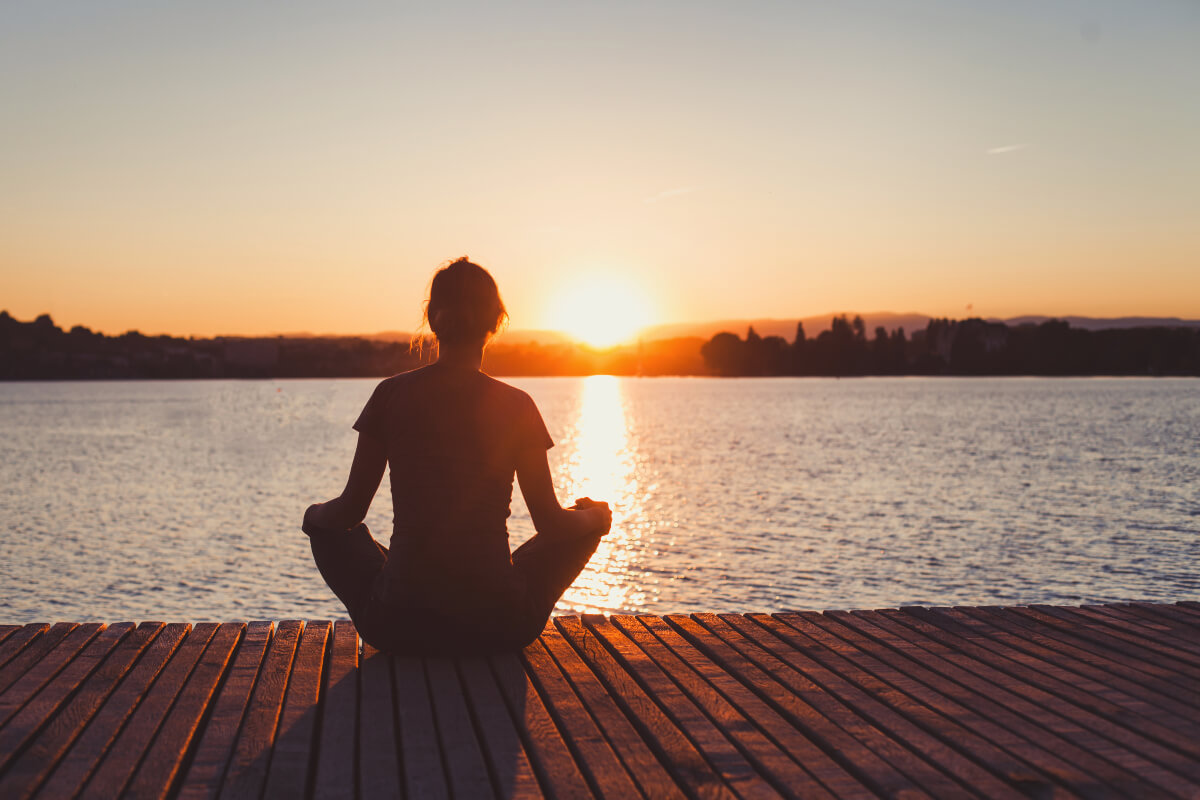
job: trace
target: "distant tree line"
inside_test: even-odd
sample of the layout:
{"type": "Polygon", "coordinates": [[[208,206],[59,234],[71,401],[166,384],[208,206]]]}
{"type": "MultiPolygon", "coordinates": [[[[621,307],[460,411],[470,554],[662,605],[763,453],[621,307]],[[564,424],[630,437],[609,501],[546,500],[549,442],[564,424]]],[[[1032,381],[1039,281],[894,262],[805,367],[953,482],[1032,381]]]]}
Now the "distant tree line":
{"type": "Polygon", "coordinates": [[[111,337],[78,325],[67,331],[57,327],[48,315],[42,315],[32,322],[18,322],[6,312],[0,312],[0,380],[75,379],[129,379],[285,377],[364,377],[386,374],[414,366],[418,355],[410,353],[407,342],[383,342],[357,338],[278,337],[262,338],[226,337],[198,339],[163,336],[146,336],[135,330],[111,337]]]}
{"type": "MultiPolygon", "coordinates": [[[[658,340],[600,350],[577,344],[495,343],[485,351],[484,370],[498,376],[615,375],[828,376],[885,375],[1200,375],[1200,328],[1148,327],[1090,331],[1072,328],[1062,321],[1013,326],[976,319],[934,319],[907,338],[902,327],[889,332],[880,326],[868,337],[861,317],[834,316],[830,329],[808,339],[801,323],[792,342],[778,336],[760,337],[751,326],[744,338],[725,331],[706,341],[698,337],[658,340]]],[[[410,348],[408,340],[383,340],[361,337],[236,337],[188,338],[143,335],[135,330],[112,337],[78,326],[63,331],[47,314],[25,323],[0,310],[0,380],[350,377],[381,377],[411,369],[431,359],[432,351],[410,348]]]]}
{"type": "Polygon", "coordinates": [[[808,339],[800,322],[792,342],[778,336],[760,337],[751,326],[744,339],[730,332],[718,333],[700,347],[703,359],[711,374],[728,376],[995,375],[1200,375],[1200,329],[1181,327],[1116,328],[1093,331],[1075,328],[1060,320],[1016,326],[974,318],[964,320],[934,319],[907,338],[902,327],[890,332],[880,326],[869,337],[861,317],[834,316],[830,329],[808,339]]]}
{"type": "MultiPolygon", "coordinates": [[[[411,348],[408,339],[388,341],[362,337],[236,337],[190,338],[145,335],[134,331],[111,337],[78,325],[68,331],[58,327],[48,314],[29,322],[18,321],[6,312],[0,312],[0,380],[243,378],[356,377],[381,377],[412,369],[432,359],[431,348],[411,348]]],[[[694,375],[707,373],[700,351],[701,337],[657,341],[600,350],[576,344],[496,343],[485,351],[484,369],[491,374],[508,376],[613,374],[620,375],[694,375]]]]}

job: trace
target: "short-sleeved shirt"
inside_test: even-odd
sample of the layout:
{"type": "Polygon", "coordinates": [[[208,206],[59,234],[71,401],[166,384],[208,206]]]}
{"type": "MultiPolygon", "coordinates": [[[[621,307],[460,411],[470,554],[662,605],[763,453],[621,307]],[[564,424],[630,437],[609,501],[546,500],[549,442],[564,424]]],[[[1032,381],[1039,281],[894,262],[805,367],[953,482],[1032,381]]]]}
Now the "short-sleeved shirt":
{"type": "Polygon", "coordinates": [[[496,603],[504,604],[515,587],[506,527],[518,454],[530,448],[550,448],[554,444],[532,399],[524,392],[477,371],[452,370],[435,364],[388,378],[378,385],[353,427],[384,444],[389,464],[394,520],[387,574],[389,606],[469,613],[496,603]]]}

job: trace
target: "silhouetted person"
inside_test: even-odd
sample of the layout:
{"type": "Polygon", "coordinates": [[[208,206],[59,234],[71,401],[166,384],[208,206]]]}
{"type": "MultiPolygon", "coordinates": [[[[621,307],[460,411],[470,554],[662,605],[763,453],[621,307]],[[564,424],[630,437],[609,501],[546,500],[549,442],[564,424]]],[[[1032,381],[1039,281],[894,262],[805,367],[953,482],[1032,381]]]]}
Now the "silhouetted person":
{"type": "Polygon", "coordinates": [[[378,385],[355,424],[360,436],[346,486],[340,497],[307,508],[304,523],[320,573],[345,606],[363,639],[380,650],[405,653],[475,653],[520,648],[537,638],[561,596],[585,566],[612,522],[608,504],[584,498],[569,510],[559,506],[545,453],[553,444],[535,404],[527,394],[480,372],[484,346],[507,317],[494,280],[486,270],[462,258],[439,270],[432,280],[425,318],[438,343],[437,363],[387,378],[378,385]],[[379,485],[385,466],[389,464],[394,520],[390,551],[377,543],[362,522],[379,485]],[[515,473],[530,512],[537,534],[510,555],[506,527],[515,473]]]}

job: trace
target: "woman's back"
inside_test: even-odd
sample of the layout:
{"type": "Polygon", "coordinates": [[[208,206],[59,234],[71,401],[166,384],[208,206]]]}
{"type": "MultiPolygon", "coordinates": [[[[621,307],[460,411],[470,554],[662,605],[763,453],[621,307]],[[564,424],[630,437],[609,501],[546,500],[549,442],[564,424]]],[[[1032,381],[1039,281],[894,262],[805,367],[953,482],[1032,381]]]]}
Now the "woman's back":
{"type": "Polygon", "coordinates": [[[518,451],[527,447],[549,448],[553,443],[530,396],[481,372],[447,369],[436,364],[389,378],[379,384],[354,426],[361,433],[376,438],[384,445],[389,465],[394,517],[391,547],[405,573],[420,573],[456,584],[466,581],[485,581],[490,585],[505,581],[511,564],[506,529],[518,451]]]}

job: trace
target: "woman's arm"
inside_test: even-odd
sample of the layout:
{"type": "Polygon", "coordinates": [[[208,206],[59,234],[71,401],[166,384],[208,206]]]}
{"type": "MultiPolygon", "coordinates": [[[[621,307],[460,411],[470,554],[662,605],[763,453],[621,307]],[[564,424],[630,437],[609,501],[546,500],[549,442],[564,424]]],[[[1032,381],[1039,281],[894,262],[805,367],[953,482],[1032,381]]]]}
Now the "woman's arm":
{"type": "Polygon", "coordinates": [[[380,484],[387,461],[385,446],[379,441],[368,435],[360,433],[357,446],[346,485],[341,495],[327,502],[313,505],[306,511],[305,521],[323,529],[334,531],[345,531],[361,522],[365,517],[380,484]]]}
{"type": "Polygon", "coordinates": [[[611,525],[612,515],[607,503],[584,498],[576,501],[576,508],[564,510],[560,505],[554,489],[545,449],[533,447],[519,453],[517,461],[517,476],[522,493],[537,532],[551,536],[581,536],[607,533],[611,525]]]}

